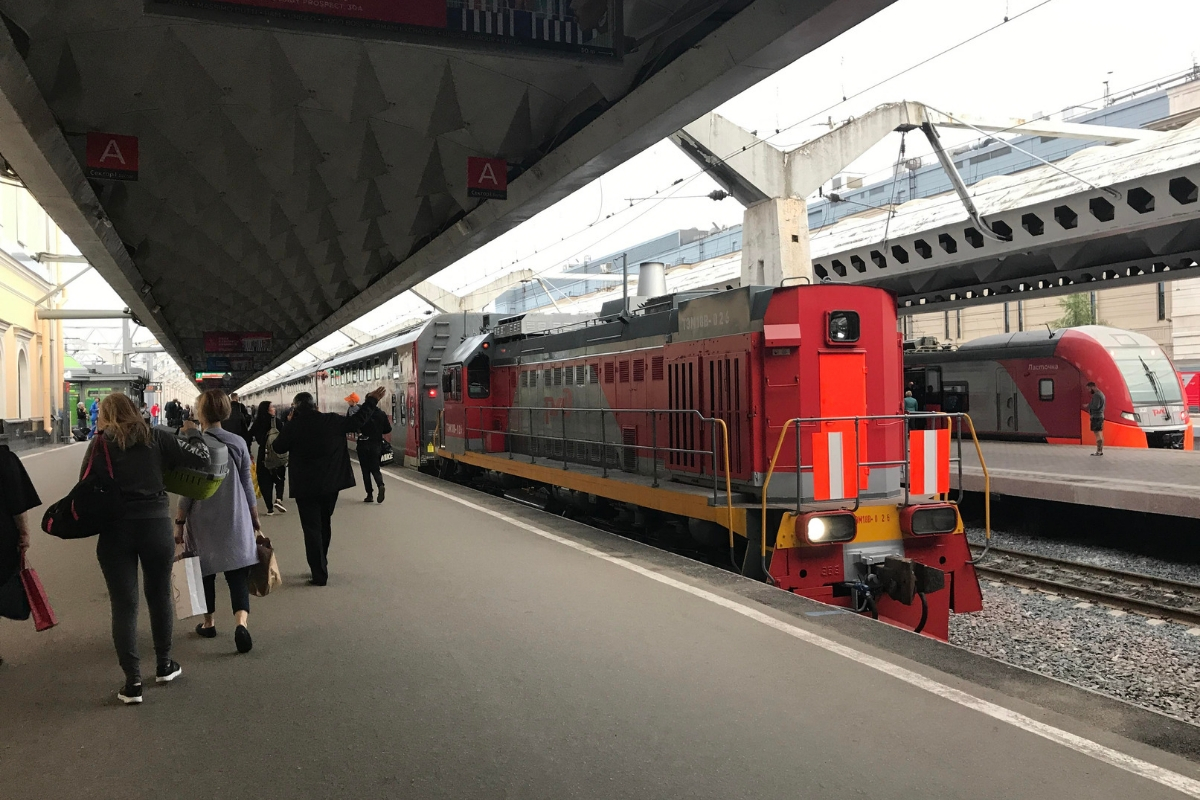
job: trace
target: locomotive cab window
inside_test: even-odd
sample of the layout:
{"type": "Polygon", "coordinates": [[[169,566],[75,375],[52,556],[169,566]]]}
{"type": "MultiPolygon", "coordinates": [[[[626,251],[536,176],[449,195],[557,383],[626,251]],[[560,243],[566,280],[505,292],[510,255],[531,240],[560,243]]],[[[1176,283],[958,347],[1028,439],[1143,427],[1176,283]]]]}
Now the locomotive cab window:
{"type": "Polygon", "coordinates": [[[859,313],[852,311],[831,311],[828,316],[828,326],[827,335],[829,343],[833,344],[844,343],[853,343],[858,341],[860,337],[860,322],[859,313]]]}
{"type": "Polygon", "coordinates": [[[966,383],[947,383],[942,386],[942,411],[950,413],[964,413],[969,412],[969,389],[966,383]]]}
{"type": "Polygon", "coordinates": [[[1054,387],[1054,379],[1045,378],[1038,381],[1038,389],[1039,399],[1043,401],[1053,401],[1055,396],[1054,387]]]}
{"type": "Polygon", "coordinates": [[[467,389],[468,397],[474,399],[488,398],[490,391],[490,361],[487,355],[479,353],[467,364],[467,389]]]}

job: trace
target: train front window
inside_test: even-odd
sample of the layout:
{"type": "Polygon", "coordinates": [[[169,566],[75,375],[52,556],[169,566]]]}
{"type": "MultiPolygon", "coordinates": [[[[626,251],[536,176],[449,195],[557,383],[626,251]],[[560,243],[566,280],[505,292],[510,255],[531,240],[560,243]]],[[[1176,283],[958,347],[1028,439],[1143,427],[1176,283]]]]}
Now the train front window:
{"type": "Polygon", "coordinates": [[[1177,376],[1172,365],[1161,349],[1154,347],[1125,347],[1110,349],[1110,353],[1128,387],[1133,404],[1141,405],[1169,405],[1182,404],[1183,399],[1177,376]]]}
{"type": "Polygon", "coordinates": [[[487,398],[490,393],[490,364],[488,356],[480,353],[471,360],[467,367],[467,381],[468,397],[475,399],[487,398]]]}

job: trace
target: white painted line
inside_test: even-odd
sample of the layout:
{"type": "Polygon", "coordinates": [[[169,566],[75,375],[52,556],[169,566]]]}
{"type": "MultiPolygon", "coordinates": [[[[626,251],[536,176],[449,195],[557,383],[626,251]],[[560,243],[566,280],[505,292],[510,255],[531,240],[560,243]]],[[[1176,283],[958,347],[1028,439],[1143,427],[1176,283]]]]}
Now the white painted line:
{"type": "Polygon", "coordinates": [[[22,456],[20,452],[14,451],[22,461],[43,456],[49,454],[71,449],[79,445],[86,445],[86,442],[73,442],[73,443],[43,451],[22,456]]]}
{"type": "Polygon", "coordinates": [[[521,529],[623,568],[662,584],[682,591],[765,625],[787,635],[845,658],[952,702],[1053,742],[1117,768],[1147,779],[1191,797],[1200,799],[1200,781],[1140,759],[957,689],[885,660],[834,641],[795,625],[778,619],[747,605],[653,571],[619,557],[611,555],[436,488],[384,470],[388,477],[472,509],[521,529]]]}

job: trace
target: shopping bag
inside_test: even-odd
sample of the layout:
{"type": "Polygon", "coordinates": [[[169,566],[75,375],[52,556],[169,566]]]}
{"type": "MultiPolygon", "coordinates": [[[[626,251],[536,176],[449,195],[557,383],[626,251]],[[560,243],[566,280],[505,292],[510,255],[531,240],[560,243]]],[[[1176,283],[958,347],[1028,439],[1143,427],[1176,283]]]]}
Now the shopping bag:
{"type": "Polygon", "coordinates": [[[174,562],[172,574],[173,592],[177,618],[181,620],[207,613],[207,605],[205,597],[199,556],[186,555],[174,562]]]}
{"type": "Polygon", "coordinates": [[[258,535],[256,541],[257,554],[259,562],[251,567],[248,579],[250,593],[257,597],[263,597],[268,595],[272,589],[282,585],[281,573],[269,538],[258,535]]]}
{"type": "Polygon", "coordinates": [[[57,618],[50,604],[44,588],[35,570],[24,563],[20,573],[20,578],[35,625],[35,630],[39,632],[47,630],[57,625],[57,618]]]}

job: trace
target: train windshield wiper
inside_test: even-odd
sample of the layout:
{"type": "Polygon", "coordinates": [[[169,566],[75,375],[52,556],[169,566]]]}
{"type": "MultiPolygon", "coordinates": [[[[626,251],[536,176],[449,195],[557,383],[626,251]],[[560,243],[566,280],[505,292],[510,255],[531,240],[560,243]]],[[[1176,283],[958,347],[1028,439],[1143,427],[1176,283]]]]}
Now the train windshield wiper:
{"type": "Polygon", "coordinates": [[[1149,380],[1157,398],[1163,406],[1165,420],[1169,421],[1172,419],[1170,410],[1166,399],[1156,375],[1141,356],[1138,357],[1149,380]]]}

